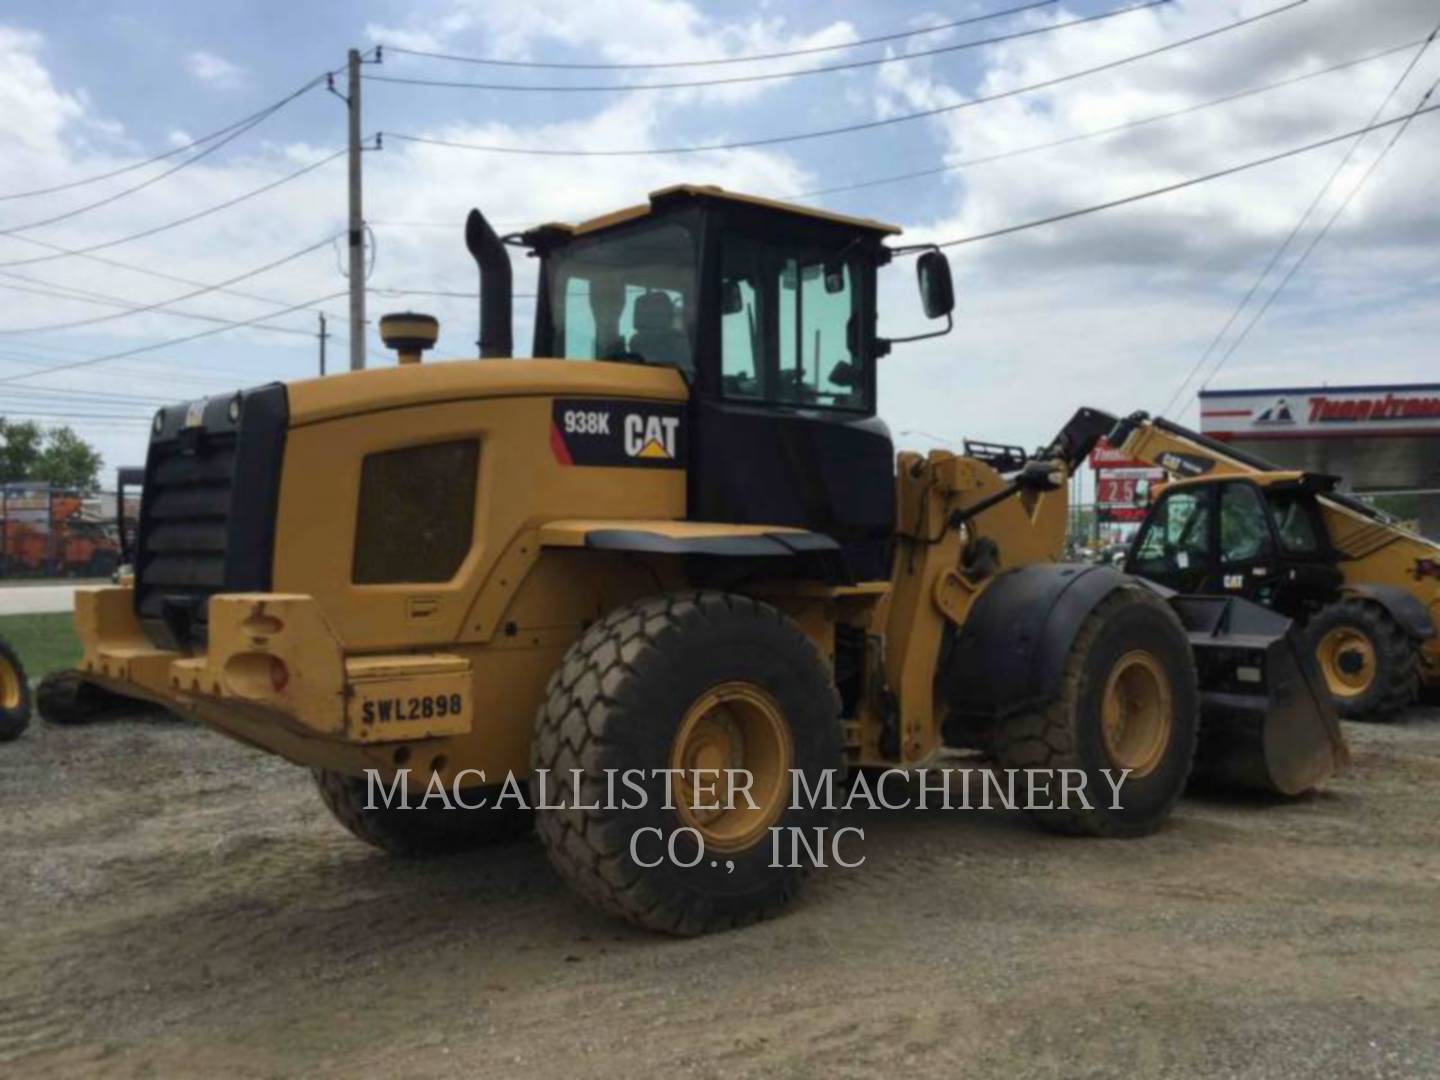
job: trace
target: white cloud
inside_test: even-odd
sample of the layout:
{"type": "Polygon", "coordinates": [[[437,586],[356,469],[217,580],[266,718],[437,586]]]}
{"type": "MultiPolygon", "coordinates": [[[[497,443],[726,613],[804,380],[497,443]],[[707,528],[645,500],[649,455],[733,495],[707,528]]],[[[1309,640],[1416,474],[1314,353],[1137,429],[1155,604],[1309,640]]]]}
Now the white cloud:
{"type": "Polygon", "coordinates": [[[199,81],[223,89],[235,87],[243,81],[244,72],[239,66],[217,54],[202,50],[197,50],[188,54],[185,59],[186,70],[199,81]]]}

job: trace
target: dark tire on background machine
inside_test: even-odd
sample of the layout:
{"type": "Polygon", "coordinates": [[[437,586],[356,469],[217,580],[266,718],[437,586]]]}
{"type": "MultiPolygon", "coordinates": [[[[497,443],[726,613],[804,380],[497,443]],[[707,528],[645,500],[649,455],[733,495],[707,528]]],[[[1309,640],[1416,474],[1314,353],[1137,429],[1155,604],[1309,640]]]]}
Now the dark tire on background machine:
{"type": "Polygon", "coordinates": [[[792,769],[813,786],[841,779],[844,758],[839,699],[826,664],[804,633],[777,608],[744,596],[703,590],[659,596],[619,608],[589,629],[570,649],[548,685],[532,749],[533,786],[545,777],[547,802],[565,809],[538,809],[537,831],[555,868],[578,893],[606,912],[647,929],[676,934],[693,934],[743,925],[775,913],[793,898],[808,872],[807,864],[771,866],[771,827],[802,829],[810,842],[834,817],[826,806],[791,798],[792,769]],[[750,772],[754,798],[726,798],[723,780],[715,797],[705,796],[678,778],[668,807],[663,770],[716,768],[750,772]],[[606,777],[635,769],[645,796],[619,788],[632,807],[606,808],[606,777]]]}
{"type": "Polygon", "coordinates": [[[28,726],[31,714],[31,692],[23,666],[18,656],[6,642],[0,640],[0,742],[12,741],[20,736],[28,726]]]}
{"type": "Polygon", "coordinates": [[[1393,721],[1417,697],[1419,685],[1419,654],[1412,639],[1379,603],[1355,598],[1344,598],[1325,607],[1307,623],[1304,633],[1339,714],[1343,719],[1377,722],[1393,721]]]}
{"type": "Polygon", "coordinates": [[[410,791],[411,809],[380,805],[372,805],[367,779],[321,769],[311,769],[322,800],[338,822],[359,839],[390,854],[409,859],[442,855],[512,842],[528,835],[533,825],[533,814],[528,807],[494,806],[500,789],[465,789],[460,792],[461,799],[477,809],[451,808],[432,804],[420,809],[415,804],[424,796],[424,789],[410,791]]]}
{"type": "MultiPolygon", "coordinates": [[[[1115,590],[1089,614],[1074,640],[1061,679],[1059,694],[1046,707],[1016,715],[999,724],[992,755],[1000,768],[1082,771],[1088,808],[1072,794],[1066,807],[1059,806],[1059,781],[1051,779],[1048,793],[1036,801],[1056,802],[1055,808],[1029,811],[1045,829],[1065,834],[1117,837],[1143,836],[1159,828],[1183,793],[1193,765],[1199,728],[1199,694],[1188,639],[1180,621],[1164,601],[1141,585],[1127,584],[1115,590]],[[1116,780],[1124,768],[1132,769],[1115,799],[1104,769],[1116,780]]],[[[1024,779],[1017,781],[1017,796],[1024,797],[1024,779]]]]}

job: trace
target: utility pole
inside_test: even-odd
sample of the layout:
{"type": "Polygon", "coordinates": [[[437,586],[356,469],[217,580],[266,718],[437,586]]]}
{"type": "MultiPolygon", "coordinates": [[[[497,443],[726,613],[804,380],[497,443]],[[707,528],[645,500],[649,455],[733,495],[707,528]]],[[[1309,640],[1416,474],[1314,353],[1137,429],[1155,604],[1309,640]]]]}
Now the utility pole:
{"type": "Polygon", "coordinates": [[[327,320],[326,315],[323,311],[318,313],[319,329],[318,337],[319,345],[319,375],[322,377],[326,375],[326,362],[327,342],[329,335],[327,328],[327,320]]]}
{"type": "Polygon", "coordinates": [[[348,77],[346,101],[348,110],[348,169],[349,320],[350,370],[364,370],[366,355],[366,324],[364,226],[362,197],[361,96],[361,58],[358,50],[348,50],[348,77]]]}

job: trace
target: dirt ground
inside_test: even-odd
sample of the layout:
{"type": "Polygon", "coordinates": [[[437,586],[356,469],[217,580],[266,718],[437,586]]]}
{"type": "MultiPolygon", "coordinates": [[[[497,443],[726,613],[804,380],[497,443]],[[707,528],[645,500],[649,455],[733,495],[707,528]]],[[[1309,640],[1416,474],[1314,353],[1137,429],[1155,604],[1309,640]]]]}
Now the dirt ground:
{"type": "Polygon", "coordinates": [[[136,719],[75,730],[38,725],[0,754],[0,1076],[632,1076],[660,1072],[708,1077],[981,1076],[1415,1076],[1440,1074],[1440,709],[1424,709],[1394,727],[1349,726],[1356,764],[1322,794],[1293,802],[1188,798],[1161,834],[1133,842],[1049,838],[1010,813],[863,813],[851,820],[865,829],[863,868],[822,872],[787,916],[746,930],[695,940],[660,939],[607,921],[566,892],[534,842],[422,864],[394,861],[363,846],[330,821],[304,772],[177,721],[136,719]]]}

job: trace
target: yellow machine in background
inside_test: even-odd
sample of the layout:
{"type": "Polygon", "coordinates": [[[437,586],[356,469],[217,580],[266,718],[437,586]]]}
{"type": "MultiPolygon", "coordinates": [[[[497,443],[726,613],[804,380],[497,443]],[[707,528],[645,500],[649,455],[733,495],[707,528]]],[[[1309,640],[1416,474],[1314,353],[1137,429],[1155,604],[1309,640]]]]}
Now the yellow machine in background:
{"type": "Polygon", "coordinates": [[[1185,592],[1242,596],[1304,623],[1308,641],[1341,715],[1356,719],[1391,720],[1415,698],[1418,687],[1440,687],[1440,547],[1368,505],[1337,490],[1337,478],[1284,469],[1161,418],[1137,414],[1119,424],[1112,439],[1129,457],[1163,467],[1176,479],[1159,491],[1125,563],[1127,571],[1185,592]]]}
{"type": "Polygon", "coordinates": [[[79,593],[76,615],[87,677],[126,695],[146,697],[314,770],[323,798],[349,830],[388,851],[419,853],[477,846],[530,828],[528,813],[499,799],[506,776],[530,780],[543,797],[535,824],[554,864],[577,890],[613,913],[652,928],[688,933],[746,922],[784,905],[806,873],[802,865],[772,865],[772,830],[824,830],[833,810],[793,798],[792,777],[814,786],[852,766],[923,766],[944,746],[986,746],[1001,766],[1065,769],[1104,793],[1103,770],[1129,770],[1121,796],[1035,812],[1058,831],[1110,836],[1141,835],[1163,822],[1193,772],[1204,712],[1203,765],[1219,777],[1292,793],[1318,783],[1345,759],[1336,725],[1298,663],[1283,620],[1243,601],[1173,598],[1110,569],[1060,565],[1067,480],[1106,425],[1084,410],[1037,458],[899,454],[875,411],[876,363],[891,347],[876,331],[876,273],[896,255],[915,255],[926,315],[949,320],[954,298],[943,254],[886,247],[894,228],[697,186],[656,191],[648,203],[576,226],[548,225],[503,241],[472,211],[466,238],[481,270],[481,361],[413,363],[435,339],[434,320],[407,314],[381,322],[405,362],[397,367],[261,388],[161,410],[151,438],[133,584],[79,593]],[[511,360],[509,242],[539,256],[535,360],[511,360]],[[463,812],[373,805],[365,771],[466,790],[491,807],[463,812]],[[696,777],[740,769],[753,797],[716,807],[696,777]],[[641,806],[615,807],[613,777],[637,773],[641,806]],[[632,841],[646,828],[674,858],[640,860],[632,841]]]}
{"type": "Polygon", "coordinates": [[[0,638],[0,742],[11,741],[18,738],[29,725],[31,710],[31,692],[25,671],[19,657],[6,641],[0,638]]]}

